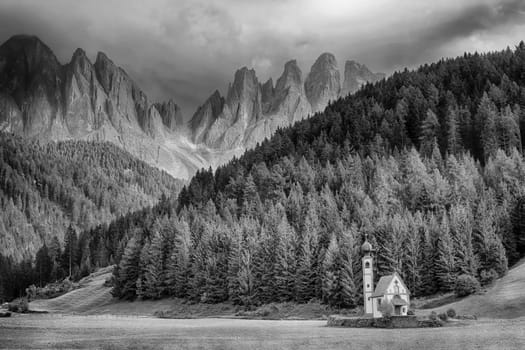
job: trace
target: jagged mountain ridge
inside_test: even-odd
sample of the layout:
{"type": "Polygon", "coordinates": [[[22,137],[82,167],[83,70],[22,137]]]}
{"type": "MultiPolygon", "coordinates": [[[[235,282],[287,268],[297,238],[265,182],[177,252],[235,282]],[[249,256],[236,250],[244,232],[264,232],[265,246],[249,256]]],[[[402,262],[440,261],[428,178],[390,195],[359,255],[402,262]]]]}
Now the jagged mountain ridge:
{"type": "Polygon", "coordinates": [[[152,165],[164,169],[175,177],[188,178],[198,169],[209,164],[181,136],[185,127],[180,109],[173,101],[153,103],[129,76],[103,53],[99,51],[93,64],[81,48],[75,51],[69,63],[62,65],[48,46],[34,36],[16,35],[0,46],[0,130],[47,142],[72,139],[103,141],[112,142],[152,165]]]}
{"type": "Polygon", "coordinates": [[[126,72],[100,51],[93,64],[82,49],[76,49],[69,63],[61,64],[50,48],[35,36],[16,35],[0,46],[0,130],[45,142],[74,139],[112,142],[152,165],[160,168],[179,178],[189,178],[200,168],[215,167],[224,163],[272,135],[278,128],[290,125],[324,109],[330,100],[336,100],[343,92],[345,86],[355,86],[367,81],[374,81],[383,76],[373,74],[365,66],[363,76],[355,69],[350,73],[346,71],[342,89],[336,59],[332,54],[324,53],[318,58],[305,78],[295,59],[286,63],[282,74],[275,83],[270,79],[264,83],[259,82],[255,70],[244,67],[238,70],[224,97],[216,90],[194,114],[189,122],[185,124],[181,109],[173,100],[153,103],[126,72]]]}
{"type": "Polygon", "coordinates": [[[262,84],[258,80],[254,70],[243,67],[236,72],[225,98],[217,91],[197,110],[188,125],[193,142],[215,149],[226,150],[251,148],[272,135],[280,127],[288,126],[313,114],[324,110],[329,102],[356,91],[366,82],[375,82],[385,77],[383,73],[373,73],[365,66],[352,61],[346,61],[344,79],[342,87],[336,58],[333,54],[323,53],[313,64],[305,80],[296,60],[288,61],[274,88],[272,78],[262,84]]]}

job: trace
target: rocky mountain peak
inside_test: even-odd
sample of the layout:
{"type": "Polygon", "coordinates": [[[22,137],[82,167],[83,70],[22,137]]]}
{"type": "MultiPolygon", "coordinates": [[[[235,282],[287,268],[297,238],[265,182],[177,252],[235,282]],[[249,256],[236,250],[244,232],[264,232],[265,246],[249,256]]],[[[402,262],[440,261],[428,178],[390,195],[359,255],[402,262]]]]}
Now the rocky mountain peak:
{"type": "Polygon", "coordinates": [[[73,70],[81,72],[82,74],[86,76],[92,72],[94,68],[91,62],[87,56],[84,50],[80,48],[77,48],[74,53],[70,62],[70,66],[74,69],[73,70]]]}
{"type": "Polygon", "coordinates": [[[285,64],[283,73],[277,81],[275,91],[281,91],[288,88],[291,88],[298,91],[302,91],[303,87],[302,72],[298,65],[296,60],[291,60],[285,63],[285,64]]]}
{"type": "Polygon", "coordinates": [[[228,91],[226,102],[229,107],[232,116],[224,115],[225,119],[230,119],[230,123],[235,123],[240,120],[242,123],[249,124],[251,120],[257,120],[262,116],[261,95],[260,86],[254,69],[248,69],[246,66],[236,71],[233,82],[228,91]]]}
{"type": "Polygon", "coordinates": [[[312,112],[317,112],[321,111],[325,108],[329,101],[337,99],[339,95],[341,87],[340,82],[340,74],[337,67],[337,62],[334,55],[330,53],[322,53],[312,66],[305,83],[305,88],[306,96],[312,107],[312,112]]]}
{"type": "Polygon", "coordinates": [[[114,75],[118,74],[118,67],[114,64],[112,60],[110,60],[106,54],[102,52],[98,52],[94,66],[96,71],[97,77],[102,86],[107,94],[111,89],[111,82],[114,75]]]}
{"type": "Polygon", "coordinates": [[[355,92],[363,85],[368,82],[372,83],[380,80],[384,78],[386,74],[380,73],[375,73],[371,72],[367,66],[352,60],[348,60],[345,64],[344,80],[341,95],[344,96],[351,94],[355,92]]]}
{"type": "Polygon", "coordinates": [[[72,61],[78,59],[87,59],[87,56],[85,51],[81,48],[77,48],[74,52],[72,57],[72,61]]]}
{"type": "Polygon", "coordinates": [[[163,123],[170,131],[174,131],[183,124],[183,116],[180,108],[171,98],[168,102],[156,103],[154,105],[161,117],[163,123]]]}
{"type": "Polygon", "coordinates": [[[191,132],[193,141],[196,143],[202,143],[208,130],[215,121],[222,111],[225,104],[225,100],[220,94],[218,90],[215,90],[213,94],[206,100],[204,104],[199,107],[189,122],[189,128],[191,132]]]}
{"type": "Polygon", "coordinates": [[[273,80],[274,79],[270,78],[262,85],[261,86],[261,101],[262,105],[263,113],[268,113],[271,107],[272,101],[274,97],[274,91],[273,80]]]}
{"type": "Polygon", "coordinates": [[[235,99],[242,98],[246,94],[251,93],[258,84],[258,80],[254,69],[249,69],[246,67],[242,67],[241,69],[237,70],[234,76],[234,80],[230,87],[228,92],[227,101],[230,101],[235,99]]]}
{"type": "MultiPolygon", "coordinates": [[[[0,73],[8,70],[4,68],[10,67],[8,75],[18,76],[21,74],[33,77],[39,74],[49,77],[59,74],[61,66],[51,49],[46,45],[36,36],[22,35],[17,35],[12,37],[0,46],[0,73]]],[[[0,79],[0,86],[8,80],[6,76],[0,79]]]]}

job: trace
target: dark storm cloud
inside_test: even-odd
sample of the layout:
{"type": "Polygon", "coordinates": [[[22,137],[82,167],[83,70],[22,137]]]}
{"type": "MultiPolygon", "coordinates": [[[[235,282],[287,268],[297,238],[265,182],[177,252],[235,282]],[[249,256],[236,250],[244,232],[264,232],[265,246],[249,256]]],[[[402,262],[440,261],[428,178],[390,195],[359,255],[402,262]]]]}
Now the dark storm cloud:
{"type": "Polygon", "coordinates": [[[429,19],[429,23],[421,28],[416,28],[418,32],[408,32],[404,35],[398,36],[395,32],[388,36],[385,42],[380,41],[363,50],[366,56],[381,56],[376,61],[378,65],[389,68],[400,68],[406,66],[414,66],[431,60],[435,60],[444,56],[457,55],[463,52],[473,50],[482,51],[488,49],[503,49],[506,45],[518,44],[522,30],[517,29],[525,23],[525,0],[511,0],[509,1],[493,1],[485,3],[474,3],[454,13],[436,14],[435,18],[429,19]],[[491,38],[497,42],[491,42],[491,38]]]}
{"type": "Polygon", "coordinates": [[[368,65],[374,70],[387,72],[407,66],[412,67],[422,63],[475,50],[479,51],[500,49],[518,42],[525,31],[524,18],[525,0],[444,0],[437,2],[414,0],[375,0],[371,2],[352,0],[261,0],[257,1],[235,0],[180,0],[176,1],[162,0],[147,1],[131,0],[79,1],[61,0],[33,1],[0,0],[0,43],[17,33],[36,34],[54,50],[61,62],[66,63],[77,47],[82,47],[92,59],[99,50],[104,52],[131,75],[153,100],[173,99],[182,106],[187,118],[216,88],[224,93],[236,69],[246,66],[255,68],[261,81],[273,76],[274,82],[282,72],[284,63],[290,59],[297,59],[305,75],[320,53],[327,51],[335,54],[342,69],[345,59],[355,59],[368,65]]]}
{"type": "Polygon", "coordinates": [[[426,33],[420,40],[421,43],[425,43],[442,45],[453,39],[460,37],[464,37],[480,31],[489,31],[496,28],[525,20],[525,1],[521,0],[513,0],[511,1],[504,1],[491,6],[488,4],[477,4],[464,10],[460,13],[449,20],[445,20],[441,23],[439,23],[426,33]]]}

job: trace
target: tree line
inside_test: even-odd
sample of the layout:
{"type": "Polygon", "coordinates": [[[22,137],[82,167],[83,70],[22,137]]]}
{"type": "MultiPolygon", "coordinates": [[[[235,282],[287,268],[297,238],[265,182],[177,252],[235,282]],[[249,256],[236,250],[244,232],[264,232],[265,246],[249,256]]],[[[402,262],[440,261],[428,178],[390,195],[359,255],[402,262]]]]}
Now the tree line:
{"type": "Polygon", "coordinates": [[[275,301],[307,302],[313,298],[337,307],[354,307],[361,302],[361,265],[359,248],[366,233],[377,251],[376,277],[398,271],[414,295],[427,295],[452,289],[459,275],[469,275],[485,284],[500,276],[525,254],[525,166],[522,154],[525,114],[525,45],[521,42],[517,49],[485,54],[474,53],[424,66],[415,71],[403,71],[375,84],[366,85],[357,93],[331,103],[324,112],[279,131],[269,140],[220,168],[199,171],[177,197],[164,200],[155,207],[125,216],[110,225],[83,232],[91,248],[103,242],[105,260],[115,262],[113,295],[127,299],[175,296],[199,302],[230,301],[245,305],[255,305],[275,301]]]}
{"type": "Polygon", "coordinates": [[[452,291],[458,276],[468,274],[486,285],[501,275],[525,253],[525,192],[525,161],[517,150],[506,153],[501,149],[482,166],[469,154],[449,155],[443,160],[438,153],[426,158],[413,148],[390,155],[375,155],[371,157],[349,154],[335,163],[311,164],[303,157],[295,161],[285,156],[269,170],[263,161],[246,173],[239,173],[217,197],[217,202],[211,199],[204,205],[183,207],[179,212],[173,208],[130,235],[114,273],[114,295],[126,299],[147,299],[173,296],[209,303],[229,301],[246,305],[255,305],[277,301],[307,302],[316,299],[337,307],[353,307],[360,304],[362,295],[361,246],[365,233],[376,250],[376,277],[398,271],[416,296],[452,291]]]}
{"type": "MultiPolygon", "coordinates": [[[[2,263],[0,267],[0,299],[19,295],[30,284],[39,282],[38,274],[29,272],[35,265],[37,251],[45,244],[48,250],[59,243],[62,247],[69,227],[80,233],[93,229],[103,223],[107,224],[124,215],[155,204],[163,197],[176,195],[181,188],[182,182],[174,179],[166,173],[150,166],[112,144],[81,141],[52,142],[44,144],[7,133],[0,132],[0,258],[2,263]]],[[[53,278],[62,278],[69,275],[65,273],[55,273],[53,278]]],[[[54,258],[54,253],[48,253],[54,258]]]]}

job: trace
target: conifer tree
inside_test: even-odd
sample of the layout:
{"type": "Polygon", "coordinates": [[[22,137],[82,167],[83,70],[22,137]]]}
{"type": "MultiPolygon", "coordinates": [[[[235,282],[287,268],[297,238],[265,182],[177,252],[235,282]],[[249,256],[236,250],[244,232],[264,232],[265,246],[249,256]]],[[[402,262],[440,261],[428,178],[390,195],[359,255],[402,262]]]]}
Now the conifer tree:
{"type": "Polygon", "coordinates": [[[162,253],[163,243],[164,243],[161,235],[157,233],[152,239],[150,244],[143,249],[148,252],[147,253],[148,258],[145,267],[143,283],[144,281],[144,292],[142,296],[143,298],[154,299],[160,298],[163,293],[162,284],[163,260],[162,253]]]}
{"type": "Polygon", "coordinates": [[[167,265],[166,282],[167,287],[170,294],[180,298],[188,297],[188,284],[190,276],[191,243],[190,230],[188,225],[184,219],[180,219],[176,226],[174,242],[172,251],[168,259],[167,265]]]}
{"type": "Polygon", "coordinates": [[[64,248],[62,260],[62,266],[68,273],[69,278],[73,278],[72,277],[78,256],[78,240],[76,230],[70,225],[67,230],[64,240],[64,248]]]}
{"type": "Polygon", "coordinates": [[[238,274],[239,296],[240,301],[244,305],[250,306],[254,304],[255,292],[255,288],[253,272],[253,258],[251,249],[250,249],[253,245],[253,243],[247,243],[248,247],[241,249],[238,274]]]}
{"type": "MultiPolygon", "coordinates": [[[[438,266],[437,260],[439,259],[438,248],[438,237],[440,233],[440,223],[435,215],[430,215],[430,217],[426,219],[424,230],[422,237],[422,246],[420,259],[421,261],[420,267],[422,272],[420,293],[424,295],[435,294],[438,290],[439,286],[436,267],[438,266]]],[[[418,289],[414,292],[419,294],[418,289]]]]}
{"type": "Polygon", "coordinates": [[[481,139],[481,144],[483,155],[485,160],[497,151],[499,145],[496,127],[497,119],[498,119],[496,106],[494,104],[490,99],[490,97],[485,93],[479,103],[476,118],[477,127],[480,133],[481,139]]]}
{"type": "Polygon", "coordinates": [[[313,252],[315,248],[313,242],[314,238],[311,230],[305,230],[303,234],[301,241],[299,245],[299,249],[297,264],[297,269],[295,279],[295,300],[300,303],[307,302],[315,296],[315,289],[316,275],[314,270],[312,269],[314,260],[313,252]]]}
{"type": "Polygon", "coordinates": [[[272,230],[264,226],[262,226],[258,235],[258,246],[255,250],[254,255],[254,266],[253,271],[255,287],[255,299],[257,303],[267,303],[277,299],[277,293],[275,273],[276,273],[276,247],[278,243],[279,237],[274,234],[272,230]]]}
{"type": "Polygon", "coordinates": [[[441,291],[451,291],[454,286],[456,278],[455,271],[456,270],[455,265],[454,248],[453,241],[451,236],[448,216],[444,212],[439,229],[439,234],[437,244],[436,275],[438,279],[441,291]]]}
{"type": "Polygon", "coordinates": [[[437,139],[440,127],[439,122],[435,113],[430,109],[426,112],[426,116],[422,123],[421,127],[420,145],[420,151],[422,155],[427,156],[431,156],[433,147],[437,139]]]}
{"type": "Polygon", "coordinates": [[[410,223],[406,235],[406,249],[404,269],[403,275],[406,276],[407,287],[416,295],[421,289],[421,270],[423,262],[421,258],[422,252],[421,244],[424,240],[420,237],[422,232],[424,232],[422,214],[418,211],[413,219],[409,213],[410,223]]]}
{"type": "Polygon", "coordinates": [[[330,305],[335,305],[337,301],[338,285],[339,259],[340,253],[338,244],[335,236],[332,236],[328,247],[324,256],[323,267],[322,292],[322,301],[330,305]]]}
{"type": "Polygon", "coordinates": [[[356,302],[357,290],[354,282],[353,263],[355,259],[354,254],[355,236],[357,233],[357,229],[354,224],[350,229],[351,230],[346,231],[341,242],[340,255],[341,266],[340,267],[340,280],[339,282],[341,286],[340,299],[339,305],[342,307],[351,308],[356,306],[356,302]]]}
{"type": "Polygon", "coordinates": [[[139,263],[141,251],[141,246],[137,239],[133,236],[128,242],[118,266],[116,277],[116,285],[113,290],[112,294],[124,299],[133,299],[136,297],[137,281],[139,274],[139,263]]]}
{"type": "Polygon", "coordinates": [[[275,257],[276,255],[274,270],[276,292],[278,300],[283,301],[288,301],[292,299],[294,291],[295,257],[293,251],[292,242],[293,234],[292,229],[288,223],[286,216],[283,216],[275,232],[276,236],[275,257]]]}
{"type": "Polygon", "coordinates": [[[503,275],[507,270],[507,259],[503,245],[500,238],[497,235],[494,226],[494,212],[488,205],[486,199],[482,198],[479,203],[476,212],[476,221],[477,223],[475,232],[477,247],[479,258],[479,267],[480,277],[482,273],[487,274],[492,270],[499,276],[503,275]]]}
{"type": "Polygon", "coordinates": [[[462,143],[459,124],[458,119],[458,112],[457,107],[449,106],[447,110],[446,119],[446,152],[449,154],[455,154],[459,153],[462,148],[462,143]]]}
{"type": "Polygon", "coordinates": [[[454,244],[456,266],[458,275],[465,274],[472,276],[475,276],[477,271],[478,265],[473,246],[472,230],[473,230],[470,208],[462,205],[453,205],[450,210],[450,223],[451,233],[454,244]]]}

